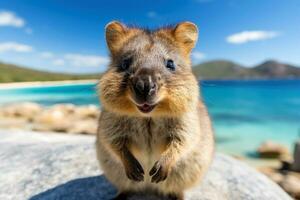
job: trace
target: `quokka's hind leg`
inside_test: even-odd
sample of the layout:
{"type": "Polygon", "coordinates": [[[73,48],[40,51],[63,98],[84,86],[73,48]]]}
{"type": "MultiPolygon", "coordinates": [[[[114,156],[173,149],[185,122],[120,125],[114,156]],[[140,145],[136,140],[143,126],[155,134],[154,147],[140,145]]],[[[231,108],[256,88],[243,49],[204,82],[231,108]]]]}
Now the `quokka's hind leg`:
{"type": "Polygon", "coordinates": [[[184,196],[183,193],[178,193],[180,194],[169,194],[168,196],[168,200],[184,200],[184,196]]]}
{"type": "Polygon", "coordinates": [[[125,200],[129,199],[130,193],[126,192],[122,192],[118,194],[116,194],[118,195],[111,200],[125,200]]]}

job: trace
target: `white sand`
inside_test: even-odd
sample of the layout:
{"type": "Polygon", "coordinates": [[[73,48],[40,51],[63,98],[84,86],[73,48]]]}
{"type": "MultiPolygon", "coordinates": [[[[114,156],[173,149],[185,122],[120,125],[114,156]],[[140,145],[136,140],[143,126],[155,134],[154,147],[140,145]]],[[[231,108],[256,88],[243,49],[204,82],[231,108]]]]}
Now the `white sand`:
{"type": "Polygon", "coordinates": [[[96,84],[98,80],[94,79],[91,79],[87,80],[74,80],[56,81],[47,81],[29,82],[22,82],[4,83],[0,83],[0,89],[8,89],[17,88],[34,87],[53,86],[69,85],[84,84],[91,84],[95,83],[96,84]]]}

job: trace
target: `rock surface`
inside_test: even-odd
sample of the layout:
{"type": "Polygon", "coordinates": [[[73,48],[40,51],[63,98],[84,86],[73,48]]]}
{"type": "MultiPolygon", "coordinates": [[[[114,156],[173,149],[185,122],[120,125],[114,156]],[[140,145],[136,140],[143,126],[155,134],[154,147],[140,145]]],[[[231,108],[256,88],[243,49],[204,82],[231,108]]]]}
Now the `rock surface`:
{"type": "Polygon", "coordinates": [[[292,167],[292,169],[298,172],[300,172],[300,140],[296,142],[293,156],[294,157],[294,161],[292,167]]]}
{"type": "Polygon", "coordinates": [[[295,176],[289,175],[287,175],[284,180],[283,180],[279,183],[282,188],[284,188],[284,190],[291,194],[296,199],[300,199],[300,179],[295,176]]]}
{"type": "Polygon", "coordinates": [[[259,169],[260,171],[283,188],[284,190],[297,200],[299,200],[300,198],[300,173],[295,172],[286,170],[283,170],[266,167],[267,168],[263,168],[259,169]]]}
{"type": "MultiPolygon", "coordinates": [[[[27,132],[18,132],[0,131],[0,199],[8,200],[12,199],[16,200],[20,199],[43,200],[61,199],[84,200],[109,200],[115,195],[116,190],[104,177],[98,167],[94,149],[94,142],[95,138],[92,136],[76,135],[42,134],[27,132]]],[[[202,184],[186,192],[186,200],[287,200],[291,199],[285,192],[274,183],[260,173],[244,164],[225,155],[217,154],[210,170],[202,184]]],[[[131,199],[157,199],[154,197],[134,197],[131,199]]]]}

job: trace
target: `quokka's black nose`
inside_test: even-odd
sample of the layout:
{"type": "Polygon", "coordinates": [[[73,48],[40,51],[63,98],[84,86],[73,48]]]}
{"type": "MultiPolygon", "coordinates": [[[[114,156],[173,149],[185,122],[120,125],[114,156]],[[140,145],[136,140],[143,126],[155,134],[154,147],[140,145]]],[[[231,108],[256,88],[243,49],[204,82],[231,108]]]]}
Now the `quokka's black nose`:
{"type": "Polygon", "coordinates": [[[137,96],[144,98],[145,102],[147,99],[147,98],[152,96],[155,95],[157,89],[157,85],[154,81],[151,75],[141,75],[137,77],[135,82],[134,85],[134,90],[137,96]]]}

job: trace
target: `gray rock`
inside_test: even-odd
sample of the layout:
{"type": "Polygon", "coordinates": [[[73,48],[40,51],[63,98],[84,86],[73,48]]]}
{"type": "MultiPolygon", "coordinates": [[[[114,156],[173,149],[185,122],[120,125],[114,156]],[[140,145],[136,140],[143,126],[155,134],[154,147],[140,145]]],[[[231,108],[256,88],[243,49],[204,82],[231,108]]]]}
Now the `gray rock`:
{"type": "Polygon", "coordinates": [[[281,144],[276,143],[272,141],[266,141],[262,143],[257,150],[258,155],[262,158],[281,158],[289,154],[289,152],[288,148],[281,144]]]}
{"type": "Polygon", "coordinates": [[[292,175],[288,175],[278,184],[280,184],[283,189],[284,187],[285,191],[286,191],[290,194],[297,199],[300,199],[300,179],[297,177],[292,175]]]}
{"type": "Polygon", "coordinates": [[[3,116],[10,117],[18,117],[23,118],[30,121],[31,120],[35,117],[34,116],[42,111],[42,107],[38,104],[30,102],[25,102],[21,103],[5,105],[0,107],[0,114],[1,112],[3,116]]]}
{"type": "MultiPolygon", "coordinates": [[[[98,167],[94,149],[94,142],[95,138],[92,136],[38,133],[26,132],[16,132],[0,131],[0,199],[12,199],[16,200],[20,199],[43,200],[61,199],[84,200],[107,200],[112,198],[115,194],[116,190],[104,177],[98,167]]],[[[284,191],[266,177],[243,163],[227,156],[221,154],[217,154],[210,170],[202,184],[186,192],[186,199],[191,200],[217,200],[221,199],[228,200],[287,200],[291,199],[284,191]]],[[[131,199],[158,199],[155,197],[138,197],[136,196],[131,199]]]]}
{"type": "Polygon", "coordinates": [[[88,134],[95,135],[97,130],[97,122],[100,112],[99,107],[94,105],[76,106],[72,104],[57,104],[50,107],[43,107],[37,103],[23,102],[25,103],[7,104],[9,105],[0,106],[0,129],[9,129],[31,130],[41,132],[58,132],[80,134],[88,134]]]}

